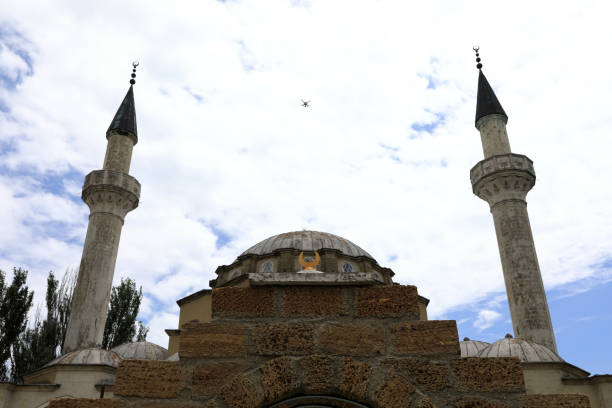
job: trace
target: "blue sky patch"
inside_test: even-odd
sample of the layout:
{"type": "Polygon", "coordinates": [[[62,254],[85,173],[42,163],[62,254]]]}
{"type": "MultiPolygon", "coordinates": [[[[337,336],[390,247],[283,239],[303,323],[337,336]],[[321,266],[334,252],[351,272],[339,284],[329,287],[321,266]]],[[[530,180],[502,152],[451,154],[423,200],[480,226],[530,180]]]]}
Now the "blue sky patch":
{"type": "Polygon", "coordinates": [[[216,238],[216,242],[215,243],[216,249],[220,249],[230,243],[234,238],[227,232],[220,228],[216,222],[209,222],[205,220],[201,219],[197,221],[199,221],[208,228],[209,228],[216,238]]]}
{"type": "MultiPolygon", "coordinates": [[[[612,293],[612,281],[593,286],[588,290],[581,292],[572,291],[571,286],[575,286],[576,282],[556,288],[547,292],[549,307],[559,353],[562,358],[568,362],[594,374],[604,374],[610,371],[609,362],[599,356],[600,351],[606,348],[612,335],[612,299],[609,294],[612,293]]],[[[513,334],[513,330],[507,302],[504,291],[496,294],[491,294],[488,299],[458,308],[447,313],[442,317],[457,320],[460,341],[466,336],[473,340],[492,342],[500,339],[507,333],[513,334]],[[491,321],[489,327],[479,330],[475,325],[479,311],[487,309],[499,313],[501,316],[491,321]],[[500,302],[490,302],[494,297],[504,295],[504,300],[500,302]]]]}
{"type": "Polygon", "coordinates": [[[437,85],[439,81],[432,76],[433,75],[423,74],[418,74],[419,77],[427,79],[427,89],[431,89],[433,90],[437,88],[437,85]]]}
{"type": "Polygon", "coordinates": [[[187,93],[193,97],[198,103],[203,103],[204,101],[204,97],[194,92],[187,86],[185,86],[184,89],[187,93]]]}
{"type": "Polygon", "coordinates": [[[255,70],[255,59],[251,52],[248,48],[243,40],[239,40],[235,42],[239,45],[239,55],[241,64],[244,70],[248,72],[255,70]]]}
{"type": "Polygon", "coordinates": [[[411,125],[411,129],[417,132],[433,133],[437,127],[441,125],[444,121],[446,116],[441,113],[432,113],[435,115],[435,119],[433,121],[427,122],[414,123],[411,125]]]}
{"type": "MultiPolygon", "coordinates": [[[[0,24],[0,53],[6,53],[13,54],[24,63],[26,69],[15,69],[14,66],[12,72],[10,67],[0,65],[0,86],[13,91],[23,81],[25,77],[33,75],[33,59],[28,49],[31,45],[29,41],[18,31],[11,26],[6,24],[0,24]]],[[[0,106],[5,106],[2,110],[6,112],[8,108],[5,103],[0,103],[0,106]]]]}
{"type": "Polygon", "coordinates": [[[386,145],[382,143],[379,143],[379,146],[386,150],[389,154],[389,157],[394,161],[401,164],[401,160],[397,154],[396,154],[400,149],[399,147],[395,147],[386,145]]]}

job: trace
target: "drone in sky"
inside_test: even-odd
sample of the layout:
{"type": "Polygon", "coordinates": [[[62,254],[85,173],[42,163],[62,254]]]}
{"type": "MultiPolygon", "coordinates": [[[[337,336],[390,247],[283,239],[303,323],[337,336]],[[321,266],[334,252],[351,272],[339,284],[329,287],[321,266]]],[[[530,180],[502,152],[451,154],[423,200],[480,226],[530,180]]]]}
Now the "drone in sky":
{"type": "Polygon", "coordinates": [[[301,102],[303,103],[301,103],[302,107],[308,108],[311,107],[310,102],[311,102],[310,100],[306,101],[305,102],[302,98],[301,102]]]}

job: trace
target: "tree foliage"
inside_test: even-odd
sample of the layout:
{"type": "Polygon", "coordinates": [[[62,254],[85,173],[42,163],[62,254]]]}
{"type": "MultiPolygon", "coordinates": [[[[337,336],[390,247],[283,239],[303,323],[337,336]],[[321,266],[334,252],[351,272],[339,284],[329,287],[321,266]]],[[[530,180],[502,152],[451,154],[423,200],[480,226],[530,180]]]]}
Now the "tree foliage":
{"type": "Polygon", "coordinates": [[[110,349],[124,343],[130,342],[140,339],[145,340],[149,328],[144,327],[141,322],[136,323],[136,319],[142,298],[142,286],[137,291],[135,282],[131,278],[122,279],[120,285],[112,288],[110,298],[109,308],[103,338],[103,348],[110,349]]]}
{"type": "Polygon", "coordinates": [[[46,304],[47,312],[45,320],[40,319],[40,310],[37,311],[33,325],[25,330],[19,338],[13,353],[12,377],[13,381],[20,382],[23,375],[48,363],[60,355],[66,333],[70,311],[73,291],[76,281],[76,271],[72,269],[67,269],[60,283],[55,277],[50,271],[47,279],[46,304]]]}
{"type": "MultiPolygon", "coordinates": [[[[46,298],[46,316],[42,319],[40,309],[36,311],[33,323],[28,327],[27,316],[32,304],[33,293],[26,285],[27,271],[14,267],[13,274],[13,283],[9,286],[5,286],[5,273],[0,270],[0,381],[9,380],[20,384],[24,374],[39,368],[61,355],[71,312],[73,291],[76,285],[77,274],[75,269],[67,269],[60,283],[52,272],[48,272],[46,298]]],[[[146,340],[149,329],[141,322],[136,320],[142,298],[142,288],[136,289],[136,283],[129,278],[121,280],[121,284],[112,288],[108,314],[104,332],[103,347],[109,349],[123,343],[146,340]]]]}
{"type": "Polygon", "coordinates": [[[15,365],[14,356],[14,352],[18,344],[20,335],[23,333],[27,325],[27,316],[32,304],[33,294],[29,289],[26,283],[28,271],[20,268],[13,268],[13,279],[11,285],[7,286],[5,282],[5,273],[0,270],[0,380],[8,380],[8,366],[10,361],[11,367],[15,365]]]}

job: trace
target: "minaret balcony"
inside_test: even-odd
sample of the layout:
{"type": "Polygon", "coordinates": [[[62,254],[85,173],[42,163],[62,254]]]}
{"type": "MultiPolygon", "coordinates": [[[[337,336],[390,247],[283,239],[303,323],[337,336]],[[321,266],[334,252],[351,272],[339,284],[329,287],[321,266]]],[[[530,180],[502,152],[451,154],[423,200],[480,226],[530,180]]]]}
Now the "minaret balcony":
{"type": "Polygon", "coordinates": [[[139,182],[133,177],[125,173],[111,170],[97,170],[89,173],[85,178],[82,193],[82,200],[89,206],[91,213],[110,213],[120,217],[123,220],[126,214],[138,206],[141,186],[139,182]]]}
{"type": "Polygon", "coordinates": [[[509,200],[519,200],[524,201],[527,194],[535,184],[536,176],[532,161],[527,156],[511,153],[499,155],[490,157],[479,162],[470,170],[470,177],[474,194],[489,203],[491,207],[502,201],[509,200]]]}

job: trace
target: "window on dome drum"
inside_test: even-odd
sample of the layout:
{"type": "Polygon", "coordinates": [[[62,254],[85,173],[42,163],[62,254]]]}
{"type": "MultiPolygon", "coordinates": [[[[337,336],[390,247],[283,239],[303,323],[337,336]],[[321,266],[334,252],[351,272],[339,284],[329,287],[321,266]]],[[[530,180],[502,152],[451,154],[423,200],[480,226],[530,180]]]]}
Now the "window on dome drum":
{"type": "Polygon", "coordinates": [[[344,262],[342,265],[342,271],[346,273],[350,273],[353,272],[353,265],[347,262],[344,262]]]}
{"type": "Polygon", "coordinates": [[[261,266],[261,272],[265,273],[269,273],[273,272],[273,262],[268,260],[269,261],[265,261],[261,266]]]}

